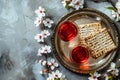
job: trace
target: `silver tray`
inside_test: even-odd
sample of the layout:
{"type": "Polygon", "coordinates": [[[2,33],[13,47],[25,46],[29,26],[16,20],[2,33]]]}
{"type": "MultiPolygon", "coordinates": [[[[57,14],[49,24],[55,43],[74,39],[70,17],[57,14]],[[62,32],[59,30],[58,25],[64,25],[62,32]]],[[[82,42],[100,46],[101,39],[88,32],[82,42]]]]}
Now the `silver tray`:
{"type": "Polygon", "coordinates": [[[95,59],[91,57],[89,57],[89,63],[79,64],[74,63],[71,59],[70,54],[71,48],[67,46],[73,45],[71,46],[74,46],[72,48],[76,46],[77,44],[78,46],[78,40],[77,36],[74,40],[67,42],[66,42],[62,40],[58,37],[58,29],[60,24],[65,21],[69,20],[76,23],[77,25],[82,24],[96,22],[98,22],[97,18],[98,19],[102,19],[100,20],[103,27],[106,27],[110,34],[114,42],[118,49],[119,43],[119,38],[118,34],[119,36],[118,30],[116,26],[112,20],[104,14],[101,12],[94,9],[86,8],[85,9],[81,9],[76,11],[71,12],[62,17],[58,22],[53,32],[52,43],[54,53],[56,57],[62,65],[63,65],[70,70],[78,73],[82,73],[86,74],[90,72],[91,71],[98,71],[102,69],[108,65],[113,59],[114,58],[116,53],[117,53],[117,49],[116,49],[106,56],[107,55],[102,55],[102,56],[96,59],[95,59]],[[75,44],[72,44],[73,43],[75,44]]]}

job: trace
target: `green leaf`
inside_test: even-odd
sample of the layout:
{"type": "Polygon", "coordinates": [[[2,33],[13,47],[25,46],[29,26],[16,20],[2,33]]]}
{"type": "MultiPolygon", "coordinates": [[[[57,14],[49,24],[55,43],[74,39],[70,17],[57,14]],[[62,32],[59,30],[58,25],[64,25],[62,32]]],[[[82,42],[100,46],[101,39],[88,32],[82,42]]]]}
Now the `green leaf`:
{"type": "Polygon", "coordinates": [[[107,77],[110,78],[107,80],[113,80],[113,76],[112,76],[107,77]]]}
{"type": "Polygon", "coordinates": [[[43,11],[46,13],[47,13],[47,10],[43,11]]]}
{"type": "Polygon", "coordinates": [[[114,10],[116,9],[112,6],[106,8],[110,10],[114,10]]]}
{"type": "Polygon", "coordinates": [[[65,7],[68,11],[71,7],[69,6],[69,2],[68,4],[67,2],[65,7]]]}
{"type": "Polygon", "coordinates": [[[60,80],[60,78],[54,78],[54,80],[60,80]]]}
{"type": "Polygon", "coordinates": [[[95,71],[90,71],[90,75],[94,75],[95,71]]]}

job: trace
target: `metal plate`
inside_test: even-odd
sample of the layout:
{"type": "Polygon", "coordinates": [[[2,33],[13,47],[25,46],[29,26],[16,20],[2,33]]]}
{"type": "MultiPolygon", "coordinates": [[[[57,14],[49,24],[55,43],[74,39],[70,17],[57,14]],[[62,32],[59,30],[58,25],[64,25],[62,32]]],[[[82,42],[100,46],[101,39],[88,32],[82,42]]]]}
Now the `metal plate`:
{"type": "Polygon", "coordinates": [[[113,23],[111,19],[101,12],[93,9],[87,8],[86,9],[82,9],[69,13],[61,18],[57,24],[53,32],[52,43],[53,49],[57,59],[60,61],[62,65],[63,65],[67,68],[73,71],[78,73],[82,73],[86,74],[93,70],[98,71],[102,69],[108,65],[113,59],[114,58],[117,51],[117,49],[116,49],[106,56],[107,55],[102,55],[102,56],[96,59],[95,59],[91,57],[89,57],[89,63],[79,64],[74,63],[71,59],[71,49],[75,47],[77,44],[78,46],[78,36],[73,39],[72,41],[66,42],[62,40],[58,37],[58,30],[60,23],[65,22],[63,21],[69,20],[76,23],[77,25],[82,24],[97,22],[98,22],[97,18],[98,18],[102,19],[100,20],[102,25],[102,27],[106,27],[110,34],[116,46],[118,47],[119,43],[119,39],[118,34],[120,33],[118,33],[116,25],[113,23]],[[72,47],[69,47],[70,46],[72,47]]]}

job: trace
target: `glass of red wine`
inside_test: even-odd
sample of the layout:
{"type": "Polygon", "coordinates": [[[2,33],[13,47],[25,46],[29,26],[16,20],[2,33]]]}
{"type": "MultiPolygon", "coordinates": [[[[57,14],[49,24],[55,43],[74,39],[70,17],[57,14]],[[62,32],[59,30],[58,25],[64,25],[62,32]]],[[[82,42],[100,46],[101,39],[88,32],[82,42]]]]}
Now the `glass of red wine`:
{"type": "Polygon", "coordinates": [[[67,42],[72,40],[72,39],[76,37],[77,33],[77,28],[75,24],[76,23],[72,23],[74,22],[67,20],[69,21],[65,21],[63,22],[59,25],[58,34],[61,40],[62,40],[67,42]]]}
{"type": "Polygon", "coordinates": [[[80,46],[75,47],[72,51],[71,56],[73,62],[80,64],[84,63],[84,62],[88,61],[89,56],[89,52],[87,48],[80,46]]]}

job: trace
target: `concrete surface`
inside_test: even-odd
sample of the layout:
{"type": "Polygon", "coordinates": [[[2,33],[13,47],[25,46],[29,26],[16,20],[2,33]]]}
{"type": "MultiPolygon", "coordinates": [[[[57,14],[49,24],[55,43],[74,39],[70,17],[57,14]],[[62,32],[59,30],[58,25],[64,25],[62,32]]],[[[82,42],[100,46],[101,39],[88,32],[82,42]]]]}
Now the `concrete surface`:
{"type": "MultiPolygon", "coordinates": [[[[39,70],[42,69],[42,65],[41,67],[40,65],[35,63],[35,59],[36,60],[39,58],[35,55],[37,55],[37,51],[40,46],[34,39],[34,36],[41,31],[40,30],[40,29],[35,27],[34,22],[36,16],[34,12],[34,10],[38,8],[39,6],[43,6],[48,11],[48,15],[51,15],[53,18],[56,25],[57,20],[63,15],[69,12],[69,11],[66,10],[61,3],[61,0],[0,0],[0,56],[5,53],[10,55],[10,58],[14,65],[11,70],[5,70],[1,68],[0,71],[0,80],[45,80],[45,77],[44,77],[39,74],[39,70]],[[8,51],[7,53],[5,52],[8,51]]],[[[111,5],[110,3],[106,2],[95,3],[90,0],[85,0],[87,7],[92,8],[94,8],[99,10],[111,17],[111,13],[110,11],[106,9],[106,7],[111,5]]],[[[68,80],[87,80],[87,76],[89,75],[83,75],[74,73],[68,70],[61,65],[60,66],[60,70],[64,75],[65,73],[68,80]]],[[[119,23],[116,23],[118,26],[119,28],[119,23]]]]}

